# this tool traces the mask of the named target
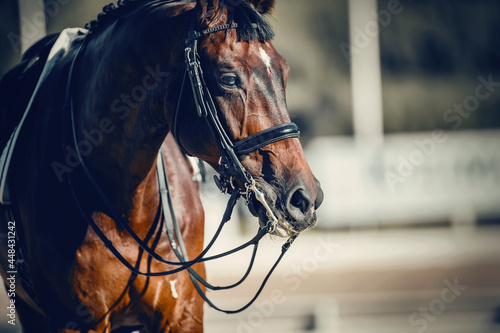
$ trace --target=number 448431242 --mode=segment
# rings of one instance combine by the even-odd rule
[[[16,249],[15,251],[16,243],[15,222],[11,221],[9,222],[8,223],[8,236],[7,234],[8,242],[8,255],[9,269],[11,270],[15,270],[16,268],[15,262],[16,256]]]

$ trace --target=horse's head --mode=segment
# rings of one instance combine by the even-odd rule
[[[208,35],[199,41],[200,60],[206,83],[214,100],[222,125],[232,141],[236,142],[249,136],[275,126],[290,122],[286,104],[285,89],[289,68],[283,57],[279,55],[271,43],[272,31],[262,16],[272,11],[275,1],[257,0],[230,0],[225,2],[213,0],[197,0],[200,20],[198,29],[210,28],[233,22],[238,24],[238,28],[220,31]],[[298,138],[289,138],[265,146],[240,157],[241,162],[255,180],[260,191],[264,193],[266,200],[277,219],[279,227],[276,234],[281,235],[291,235],[309,228],[317,222],[316,211],[323,199],[323,193],[305,158],[303,150]],[[204,121],[199,117],[194,122],[191,111],[188,118],[185,113],[181,116],[177,138],[185,149],[209,163],[217,170],[220,158],[220,154]],[[251,212],[260,218],[262,224],[267,223],[266,210],[258,200],[252,199],[249,205]]]

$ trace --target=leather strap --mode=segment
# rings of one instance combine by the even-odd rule
[[[194,27],[192,27],[191,33],[188,38],[186,43],[190,43],[194,40],[208,35],[217,32],[224,30],[228,30],[235,29],[238,27],[238,23],[232,23],[230,24],[226,24],[217,26],[210,28],[208,28],[198,32],[194,30]],[[259,29],[259,26],[253,22],[252,27],[255,29]]]
[[[233,148],[234,152],[239,156],[248,154],[251,152],[255,151],[268,145],[279,141],[290,138],[299,138],[300,132],[296,124],[294,123],[284,123],[276,126],[262,131],[234,143]]]
[[[264,279],[255,295],[247,304],[236,310],[224,310],[215,305],[205,294],[200,285],[200,283],[207,288],[213,290],[225,290],[234,288],[238,286],[246,280],[250,273],[254,263],[260,239],[266,235],[268,230],[261,228],[257,234],[251,241],[254,246],[251,259],[247,269],[245,273],[241,279],[235,283],[227,286],[214,286],[209,283],[196,272],[191,266],[187,267],[188,272],[193,285],[199,294],[206,303],[213,308],[221,312],[228,314],[238,313],[247,309],[250,305],[254,303],[262,291],[271,275],[297,236],[297,234],[289,238],[286,243],[282,246],[282,250],[280,255]],[[189,262],[189,258],[174,210],[170,193],[168,186],[168,178],[166,173],[162,151],[160,149],[158,160],[158,173],[161,198],[167,233],[173,251],[181,263]],[[216,259],[222,256],[234,253],[245,247],[239,247],[225,253],[208,258],[200,260],[205,261]],[[166,216],[168,211],[171,216]]]

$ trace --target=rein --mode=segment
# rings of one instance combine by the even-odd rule
[[[267,234],[275,231],[278,221],[268,204],[263,193],[257,188],[255,180],[240,162],[239,157],[259,149],[269,144],[286,139],[299,137],[298,127],[293,123],[282,124],[262,131],[234,143],[229,137],[223,127],[217,114],[217,109],[204,79],[198,52],[198,39],[219,31],[238,28],[236,23],[217,26],[199,32],[194,29],[195,21],[193,16],[192,27],[186,41],[185,54],[186,69],[175,115],[173,133],[181,150],[185,151],[176,135],[177,117],[186,77],[187,75],[192,89],[198,116],[205,119],[221,155],[219,167],[219,178],[214,178],[222,193],[231,194],[222,219],[216,232],[204,250],[194,260],[189,260],[174,210],[168,183],[163,152],[159,151],[156,164],[160,198],[166,230],[172,249],[179,261],[175,262],[165,260],[144,242],[132,229],[108,198],[91,173],[84,161],[78,147],[73,102],[70,90],[74,66],[79,55],[86,45],[87,38],[82,43],[71,64],[67,86],[65,108],[69,106],[70,112],[73,144],[79,161],[88,179],[99,195],[117,224],[125,230],[144,251],[159,262],[179,267],[161,272],[142,272],[126,260],[82,206],[68,173],[68,183],[73,197],[80,212],[86,221],[103,243],[113,254],[116,258],[134,274],[151,277],[170,275],[187,270],[195,288],[203,299],[216,310],[230,314],[240,312],[248,308],[257,298],[282,258],[298,235],[291,236],[282,247],[281,254],[266,276],[254,297],[244,306],[236,310],[222,310],[211,302],[206,296],[199,283],[211,290],[232,289],[246,280],[253,266],[257,252],[259,241]],[[256,235],[248,242],[229,251],[209,257],[205,257],[219,236],[225,224],[230,220],[235,204],[241,195],[245,195],[248,201],[252,194],[265,208],[269,220],[264,227],[260,227]],[[248,269],[239,281],[229,286],[213,286],[203,279],[192,267],[195,264],[221,258],[243,250],[252,245],[254,247]],[[239,188],[233,184],[236,179],[244,184],[245,191],[241,192]]]

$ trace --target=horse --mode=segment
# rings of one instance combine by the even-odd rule
[[[193,274],[205,279],[205,268],[202,260],[188,261],[204,252],[204,213],[200,198],[200,183],[193,180],[194,167],[187,155],[199,158],[219,172],[218,185],[233,198],[244,197],[251,212],[259,219],[259,230],[291,239],[317,223],[316,211],[324,198],[320,185],[307,164],[296,128],[291,122],[287,110],[285,92],[289,66],[272,45],[273,32],[265,17],[273,12],[274,0],[143,0],[120,0],[117,5],[106,5],[103,13],[84,30],[73,31],[67,46],[56,36],[48,36],[27,51],[20,67],[7,74],[0,83],[2,98],[1,141],[4,145],[20,118],[24,121],[12,154],[8,180],[11,203],[0,207],[0,232],[9,237],[2,240],[0,271],[24,332],[199,332],[203,332],[203,311],[205,286],[195,288]],[[165,201],[169,201],[180,232],[169,239]],[[51,62],[50,71],[37,83],[33,76],[44,72],[39,62],[47,57]],[[170,242],[180,242],[184,239],[183,257]],[[168,181],[168,192],[161,180],[160,164]],[[178,268],[175,274],[153,275]],[[27,90],[37,89],[31,100]],[[163,261],[148,251],[153,249]],[[183,258],[181,266],[173,265]],[[15,254],[16,272],[12,263]]]

